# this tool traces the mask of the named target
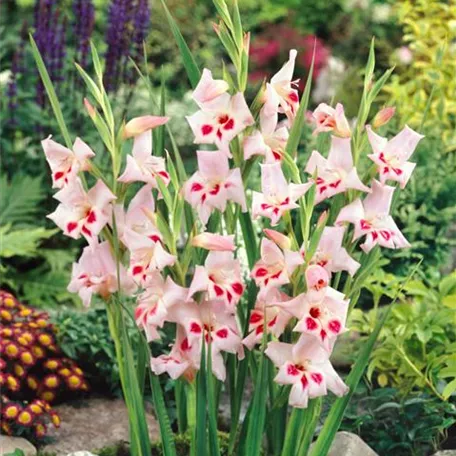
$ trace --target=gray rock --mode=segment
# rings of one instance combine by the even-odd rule
[[[68,453],[67,456],[98,456],[88,451],[75,451],[77,452]]]
[[[16,450],[22,450],[25,456],[36,456],[37,452],[36,448],[27,440],[23,438],[0,435],[0,456],[5,456],[12,453]]]
[[[443,450],[439,451],[432,456],[456,456],[456,450],[455,450],[449,449],[451,450]]]
[[[378,456],[378,454],[374,451],[357,435],[352,433],[346,432],[338,432],[336,435],[328,454],[328,456]]]

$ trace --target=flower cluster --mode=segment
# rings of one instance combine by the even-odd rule
[[[344,294],[333,287],[333,275],[343,273],[354,277],[361,265],[353,257],[357,240],[364,238],[360,248],[367,254],[377,245],[392,249],[407,247],[408,243],[390,215],[394,187],[385,183],[395,181],[402,189],[407,183],[415,165],[408,161],[422,136],[407,127],[389,141],[373,131],[393,114],[389,111],[378,116],[373,128],[365,126],[372,149],[372,168],[366,176],[360,178],[352,148],[352,134],[342,105],[330,106],[321,103],[312,114],[316,133],[329,134],[331,143],[328,156],[313,150],[303,171],[308,175],[307,182],[301,182],[299,170],[291,182],[284,171],[293,159],[287,154],[287,142],[299,110],[298,82],[293,76],[297,51],[290,50],[289,59],[264,87],[257,112],[252,113],[241,91],[235,89],[225,80],[214,79],[210,70],[205,69],[193,93],[198,110],[187,118],[197,144],[207,147],[196,152],[198,169],[176,193],[176,200],[182,198],[197,212],[202,232],[189,234],[189,245],[194,264],[180,275],[169,273],[183,270],[181,259],[167,241],[154,197],[170,200],[168,186],[176,174],[174,167],[163,158],[152,155],[152,129],[167,122],[169,118],[148,116],[134,119],[123,127],[121,138],[133,138],[132,152],[127,157],[125,170],[111,187],[100,179],[88,190],[80,173],[91,170],[93,151],[79,137],[71,150],[56,143],[50,137],[42,142],[50,166],[59,206],[50,217],[65,234],[75,239],[84,237],[88,244],[74,267],[69,290],[79,294],[85,305],[89,305],[94,293],[107,301],[113,293],[119,292],[136,298],[135,320],[150,342],[160,338],[160,330],[167,322],[176,328],[176,338],[170,352],[151,358],[151,370],[157,374],[166,372],[173,378],[184,377],[191,380],[199,368],[204,345],[215,376],[223,382],[226,376],[224,352],[244,358],[244,346],[251,350],[258,344],[267,345],[264,352],[278,368],[276,383],[291,386],[290,405],[306,408],[309,398],[325,395],[328,390],[340,396],[348,390],[329,361],[337,337],[344,332],[350,302]],[[247,275],[238,253],[235,231],[227,216],[222,234],[206,231],[214,213],[233,214],[242,211],[267,226],[260,247],[260,256],[253,261]],[[335,196],[343,195],[346,205],[331,216],[335,226],[326,226],[327,216],[321,217],[314,230],[318,235],[311,246],[308,237],[298,246],[290,212],[301,207],[304,196],[307,206],[314,206]],[[260,158],[261,191],[246,191],[245,163],[250,160],[252,165]],[[256,300],[246,314],[243,304],[248,275],[257,287]],[[123,204],[125,186],[143,184],[127,206]],[[237,318],[241,314],[247,317],[247,327],[242,329]],[[121,252],[110,243],[112,236],[118,236]],[[290,343],[279,341],[286,328]],[[115,193],[119,182],[124,190]],[[371,179],[377,170],[380,179]]]
[[[19,302],[10,293],[0,290],[0,352],[2,356],[0,363],[0,383],[2,387],[2,429],[6,432],[15,432],[16,427],[29,427],[34,430],[37,437],[42,437],[46,431],[44,419],[47,413],[55,426],[59,425],[59,418],[52,410],[49,404],[65,395],[88,390],[88,385],[81,370],[74,361],[64,356],[56,343],[56,329],[50,322],[47,314],[29,307]]]

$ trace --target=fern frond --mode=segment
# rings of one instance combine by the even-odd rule
[[[16,174],[9,183],[5,174],[0,179],[0,225],[8,224],[15,225],[19,224],[36,223],[36,219],[42,212],[40,203],[45,199],[45,193],[43,189],[41,177],[33,177],[23,174]]]
[[[11,224],[0,226],[0,258],[10,258],[15,256],[30,257],[38,256],[39,252],[38,251],[39,245],[42,241],[51,237],[59,230],[55,229],[35,228],[12,229]]]

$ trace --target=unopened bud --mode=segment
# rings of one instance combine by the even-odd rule
[[[94,107],[92,105],[87,98],[84,98],[84,103],[86,110],[91,118],[94,119],[96,115],[96,111]]]
[[[227,236],[206,232],[204,232],[194,237],[191,242],[192,246],[203,248],[207,250],[218,251],[235,251],[234,235],[227,235]]]
[[[375,116],[372,124],[374,129],[376,129],[388,123],[393,116],[394,116],[396,108],[394,107],[386,107],[382,109],[375,115]]]
[[[290,250],[291,248],[291,242],[290,238],[283,234],[275,230],[271,229],[265,229],[263,230],[266,236],[283,250]]]
[[[123,132],[123,138],[125,139],[137,136],[142,133],[148,130],[153,129],[160,126],[165,124],[169,119],[169,117],[165,117],[148,115],[134,118],[128,122],[124,127]]]
[[[325,211],[321,213],[318,219],[317,223],[317,227],[322,227],[320,226],[325,225],[328,218],[329,214],[327,210],[325,210]]]
[[[244,34],[243,45],[244,51],[245,51],[247,55],[249,55],[250,41],[250,32],[248,32]]]

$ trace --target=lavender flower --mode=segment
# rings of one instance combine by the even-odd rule
[[[106,37],[107,44],[105,82],[107,90],[114,91],[123,80],[131,80],[131,71],[129,75],[127,71],[130,56],[136,60],[140,54],[142,47],[142,41],[146,38],[148,25],[150,18],[149,6],[146,0],[112,0],[109,11],[108,26]]]
[[[75,21],[73,25],[74,33],[76,44],[76,58],[82,67],[86,67],[90,41],[94,26],[94,6],[92,0],[75,0],[73,6]]]
[[[66,41],[65,36],[66,22],[66,18],[62,16],[54,0],[37,0],[35,7],[35,29],[34,38],[49,73],[51,79],[57,86],[59,82],[64,81],[64,58],[66,54]],[[40,106],[44,107],[46,98],[45,99],[44,86],[39,78],[37,88],[37,101]]]

